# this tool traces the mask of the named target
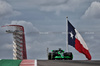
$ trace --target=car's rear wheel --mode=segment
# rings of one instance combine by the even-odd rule
[[[72,52],[68,52],[64,53],[64,55],[65,58],[63,59],[68,60],[72,60],[73,59],[73,55]]]
[[[49,53],[48,56],[48,60],[51,60],[51,53]]]

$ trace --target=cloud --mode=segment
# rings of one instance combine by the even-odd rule
[[[20,25],[24,26],[25,32],[27,33],[34,32],[38,32],[39,31],[36,27],[35,28],[31,22],[29,22],[21,20],[22,21],[12,21],[11,24],[14,25]]]
[[[12,6],[6,2],[1,0],[0,1],[0,16],[1,16],[12,13],[13,9],[12,11]]]
[[[6,44],[1,47],[3,50],[4,48],[9,49],[13,49],[13,44]]]
[[[76,10],[77,8],[78,10],[79,5],[80,5],[86,1],[74,0],[76,1],[72,0],[63,0],[59,1],[61,0],[57,0],[53,1],[55,0],[50,0],[50,2],[46,2],[41,4],[40,9],[40,10],[50,12],[51,11],[55,11],[57,15],[58,14],[59,15],[61,11],[71,11],[72,12]]]
[[[88,19],[88,18],[92,19],[96,19],[94,18],[99,19],[100,17],[100,2],[95,2],[97,1],[93,2],[92,2],[90,6],[91,7],[87,7],[89,8],[87,9],[82,17],[84,19]]]
[[[22,13],[19,12],[14,10],[12,6],[8,3],[6,1],[0,0],[0,17],[6,17],[19,15]]]
[[[59,15],[61,11],[69,11],[73,12],[78,9],[81,9],[78,7],[83,7],[83,3],[87,2],[87,0],[79,1],[81,0],[21,0],[20,2],[16,1],[14,1],[11,3],[14,3],[15,8],[18,9],[33,9],[33,8],[41,10],[39,11],[51,12],[55,12],[56,15]],[[11,2],[12,1],[12,0],[9,1]],[[23,4],[23,5],[22,6],[22,4]]]

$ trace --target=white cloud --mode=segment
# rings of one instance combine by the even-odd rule
[[[8,3],[6,1],[0,0],[0,17],[8,17],[13,15],[13,16],[18,15],[22,14],[21,13],[17,11],[13,10],[12,6]]]
[[[82,17],[83,19],[85,18],[89,19],[87,18],[95,19],[96,17],[96,19],[100,18],[100,2],[98,2],[94,1],[96,2],[92,2],[89,8],[87,9]]]
[[[20,25],[24,26],[25,31],[26,33],[33,32],[38,32],[39,31],[36,27],[35,28],[31,22],[23,21],[24,20],[20,21],[12,21],[11,24],[16,25]]]
[[[11,3],[14,3],[15,8],[18,9],[30,9],[28,8],[32,9],[35,8],[41,10],[42,11],[51,12],[55,12],[55,14],[59,15],[61,11],[71,11],[72,12],[76,10],[83,5],[83,3],[87,1],[88,0],[81,0],[83,1],[77,0],[21,0],[20,2],[16,1],[14,1]],[[11,2],[12,1],[12,0],[9,1]],[[23,4],[23,5],[22,6],[22,4]]]
[[[13,44],[5,44],[0,48],[2,48],[5,49],[3,48],[9,49],[13,49]]]
[[[63,11],[69,11],[73,12],[74,11],[80,7],[79,5],[80,5],[86,1],[74,0],[59,0],[53,1],[55,0],[50,0],[50,2],[47,2],[47,1],[41,4],[40,9],[40,10],[50,12],[51,11],[55,11],[57,15],[58,13],[58,16],[60,12]]]
[[[13,9],[12,11],[12,6],[6,2],[1,0],[0,1],[0,16],[5,15],[11,13],[12,13]]]

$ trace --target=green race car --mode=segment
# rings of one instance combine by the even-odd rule
[[[65,51],[60,49],[62,48],[59,48],[59,50],[50,50],[53,52],[48,53],[48,60],[72,60],[73,59],[73,55],[72,52],[63,52]]]

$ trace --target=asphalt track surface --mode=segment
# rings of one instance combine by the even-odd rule
[[[100,66],[100,61],[96,60],[89,61],[87,60],[38,60],[37,62],[37,66]]]

